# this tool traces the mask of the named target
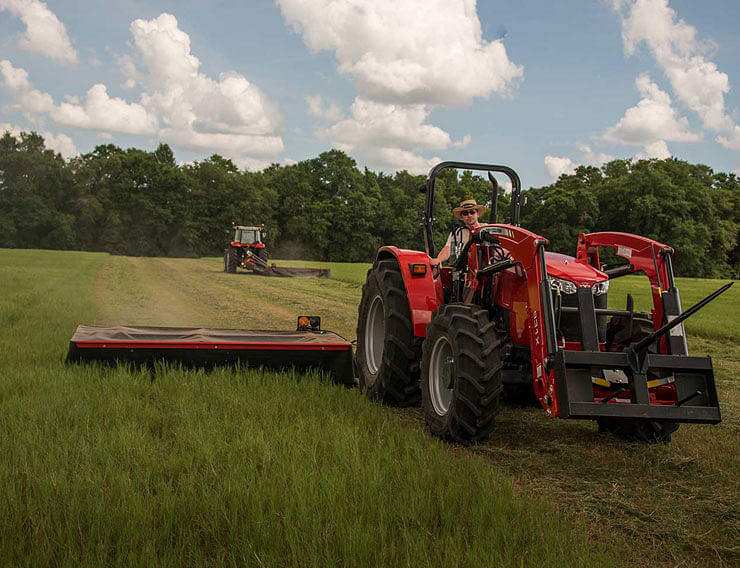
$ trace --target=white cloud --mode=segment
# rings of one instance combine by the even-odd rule
[[[200,61],[190,51],[190,37],[179,28],[176,18],[168,13],[151,20],[135,20],[130,27],[140,64],[129,68],[141,70],[139,80],[145,90],[141,103],[159,118],[164,126],[159,137],[179,147],[224,153],[240,165],[266,163],[254,158],[273,157],[283,151],[282,138],[276,134],[282,125],[282,118],[276,106],[259,89],[240,74],[232,72],[221,73],[217,82],[199,71]]]
[[[577,166],[570,158],[546,155],[544,159],[545,168],[552,179],[557,180],[561,175],[574,173]]]
[[[731,129],[735,126],[725,110],[724,96],[730,89],[728,76],[717,68],[716,64],[708,60],[705,55],[712,47],[711,42],[698,40],[696,29],[677,17],[677,13],[669,5],[668,0],[646,0],[624,1],[613,0],[613,4],[622,16],[622,35],[625,52],[632,55],[640,44],[644,43],[663,69],[671,84],[674,93],[680,101],[699,116],[706,128],[716,131]]]
[[[325,138],[353,147],[361,144],[381,147],[420,148],[438,150],[447,148],[451,142],[450,135],[442,129],[425,122],[430,112],[425,105],[396,105],[379,103],[357,97],[351,107],[351,117],[338,122],[324,131]]]
[[[15,95],[16,101],[11,107],[26,114],[27,118],[32,121],[36,121],[39,114],[50,112],[54,109],[54,103],[51,95],[42,92],[33,88],[28,78],[28,74],[24,69],[16,68],[7,60],[2,60],[0,63],[0,74],[3,79],[3,85]]]
[[[717,141],[727,148],[740,151],[740,126],[735,125],[733,130],[729,134],[727,137],[723,136],[718,136]]]
[[[39,134],[44,138],[45,146],[49,149],[59,153],[66,159],[78,155],[79,153],[72,139],[68,136],[62,133],[54,134],[48,131],[44,131]],[[0,123],[0,137],[7,131],[15,138],[20,138],[21,133],[28,131],[7,123]]]
[[[69,39],[65,26],[49,8],[45,3],[38,0],[0,0],[0,10],[5,10],[20,18],[26,26],[26,30],[18,37],[18,43],[21,48],[27,51],[40,54],[63,62],[76,63],[78,56]]]
[[[472,140],[471,134],[467,134],[460,140],[452,143],[453,147],[460,148],[464,148],[468,146]]]
[[[150,134],[157,131],[157,118],[139,103],[129,103],[118,97],[111,98],[108,94],[104,84],[95,84],[87,91],[83,104],[64,102],[54,108],[50,115],[55,122],[61,125],[93,130],[100,130],[132,134]]]
[[[371,168],[374,163],[376,168],[387,168],[392,171],[406,170],[410,173],[415,175],[428,173],[433,166],[442,161],[440,157],[435,157],[427,159],[412,152],[401,148],[387,147],[381,148],[371,148],[363,155]]]
[[[665,141],[661,140],[645,145],[643,152],[638,152],[635,156],[636,159],[649,159],[653,158],[660,159],[665,159],[670,158],[672,154],[670,152]]]
[[[593,151],[589,145],[583,144],[578,144],[578,149],[581,155],[580,159],[577,162],[570,158],[547,155],[544,160],[546,170],[553,180],[557,180],[562,174],[572,174],[579,165],[586,165],[599,167],[605,163],[614,160],[614,156],[610,155],[606,153]]]
[[[386,171],[406,169],[415,173],[428,171],[430,161],[416,153],[421,150],[439,151],[448,148],[451,143],[450,135],[445,131],[426,122],[430,113],[427,105],[397,105],[380,103],[357,97],[351,106],[350,111],[351,116],[317,132],[319,136],[332,142],[333,146],[346,152],[350,152],[366,165]]]
[[[391,0],[377,0],[371,3],[360,0],[277,0],[287,22],[303,35],[304,42],[313,51],[334,50],[340,72],[350,75],[355,81],[361,96],[382,102],[395,103],[460,105],[470,102],[472,98],[507,91],[523,77],[523,68],[510,61],[501,40],[490,42],[483,39],[474,0],[409,0],[402,2]]]
[[[582,155],[584,164],[588,165],[599,166],[615,159],[612,155],[606,153],[593,151],[590,146],[583,144],[579,144],[578,148]]]
[[[16,68],[7,59],[0,62],[0,73],[4,80],[4,85],[15,94],[16,101],[14,108],[30,115],[37,120],[39,115],[47,113],[53,121],[60,125],[87,129],[112,131],[133,134],[155,133],[157,124],[156,118],[150,115],[142,105],[135,103],[128,103],[119,98],[110,98],[104,85],[98,83],[88,90],[84,103],[80,104],[77,97],[68,96],[66,102],[56,105],[49,93],[43,93],[33,88],[24,69]]]
[[[232,159],[241,167],[263,167],[283,151],[283,141],[279,134],[282,124],[282,118],[275,104],[243,76],[234,72],[223,72],[216,81],[200,72],[200,61],[190,51],[190,37],[180,29],[174,16],[163,14],[151,20],[135,20],[130,27],[137,56],[119,56],[119,65],[127,78],[127,86],[140,85],[143,90],[139,102],[130,102],[109,95],[105,84],[95,84],[87,92],[82,103],[78,98],[67,96],[65,102],[56,105],[51,96],[33,88],[25,70],[16,68],[8,61],[0,61],[0,71],[6,88],[15,94],[14,108],[26,112],[30,120],[39,120],[40,115],[47,115],[58,124],[108,133],[153,134],[176,147],[209,153],[216,152]]]
[[[318,95],[314,96],[307,96],[305,99],[307,103],[309,114],[316,117],[334,122],[338,121],[344,118],[344,114],[338,105],[334,104],[330,104],[324,105],[323,101],[321,96]]]
[[[435,106],[454,106],[468,104],[476,97],[510,93],[523,78],[523,68],[510,61],[501,40],[489,42],[483,38],[475,0],[407,0],[403,2],[380,0],[371,3],[360,0],[277,0],[286,22],[302,35],[305,44],[313,51],[329,50],[335,54],[339,72],[352,78],[358,93],[346,117],[337,116],[333,126],[319,130],[319,135],[332,141],[335,147],[353,152],[356,157],[384,170],[405,169],[412,171],[427,171],[430,160],[419,155],[424,151],[439,151],[451,147],[464,148],[471,140],[469,134],[454,143],[448,133],[427,121]],[[328,110],[319,97],[308,97],[309,114],[329,119]]]
[[[688,121],[685,117],[679,117],[671,105],[670,96],[653,83],[648,75],[643,73],[637,77],[635,84],[642,98],[636,106],[629,108],[615,126],[607,128],[603,136],[603,140],[629,145],[636,145],[645,146],[646,156],[663,158],[671,156],[667,148],[666,141],[686,142],[702,140],[700,135],[691,131]]]
[[[78,155],[79,153],[72,139],[68,136],[62,133],[54,135],[48,131],[41,133],[45,140],[46,147],[59,153],[66,159]]]

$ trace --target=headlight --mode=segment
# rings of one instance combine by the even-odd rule
[[[564,294],[573,294],[577,291],[575,283],[567,280],[551,277],[549,277],[550,284],[551,290],[559,291]]]
[[[609,287],[609,280],[599,282],[593,285],[592,290],[593,295],[598,296],[604,294],[608,291]]]

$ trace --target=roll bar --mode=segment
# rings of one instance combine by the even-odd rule
[[[512,184],[510,223],[519,227],[521,190],[521,183],[518,174],[511,168],[507,166],[461,162],[446,161],[438,164],[430,170],[424,187],[425,195],[425,204],[422,221],[426,251],[429,256],[434,256],[434,246],[433,239],[435,180],[438,174],[443,170],[449,168],[460,170],[466,170],[504,173],[510,180]],[[495,193],[492,197],[492,204],[497,198],[497,184],[492,184]]]

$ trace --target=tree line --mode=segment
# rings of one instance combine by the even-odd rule
[[[242,171],[230,160],[216,154],[202,161],[179,165],[166,143],[151,152],[101,144],[91,152],[67,160],[45,147],[43,138],[36,133],[23,133],[17,138],[6,132],[0,139],[0,247],[68,249],[150,256],[219,256],[230,239],[232,221],[245,225],[265,224],[267,245],[273,257],[352,262],[371,260],[379,246],[388,244],[417,249],[423,248],[420,220],[423,203],[422,186],[426,178],[403,171],[391,175],[358,168],[353,158],[336,149],[292,165],[273,165],[259,172]],[[734,174],[716,173],[708,166],[670,159],[664,160],[616,160],[598,167],[583,166],[548,186],[526,189],[520,224],[550,240],[550,250],[574,254],[578,233],[608,230],[639,233],[675,247],[675,272],[688,277],[740,277],[740,181]],[[435,240],[441,247],[451,226],[451,209],[464,199],[474,198],[480,203],[491,203],[491,184],[481,176],[445,170],[437,182]],[[499,189],[498,221],[508,218],[509,196]]]

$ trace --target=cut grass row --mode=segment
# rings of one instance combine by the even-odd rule
[[[112,257],[94,254],[4,250],[0,252],[0,436],[0,483],[4,489],[0,498],[0,565],[194,565],[315,566],[337,565],[524,566],[587,566],[616,564],[618,540],[604,545],[587,540],[580,522],[557,513],[548,499],[518,497],[508,476],[500,474],[489,461],[464,453],[456,455],[418,429],[409,429],[396,412],[367,402],[358,392],[327,384],[312,376],[223,369],[208,373],[163,367],[153,374],[122,368],[63,365],[63,355],[75,324],[95,320],[95,291],[106,288],[95,275]],[[162,276],[157,290],[139,289],[140,309],[163,304],[174,281]],[[109,265],[107,276],[124,295],[136,295],[122,275]],[[219,312],[207,296],[199,306],[204,319]],[[174,314],[182,298],[172,295],[165,313]],[[107,308],[106,317],[124,317],[131,312]]]

